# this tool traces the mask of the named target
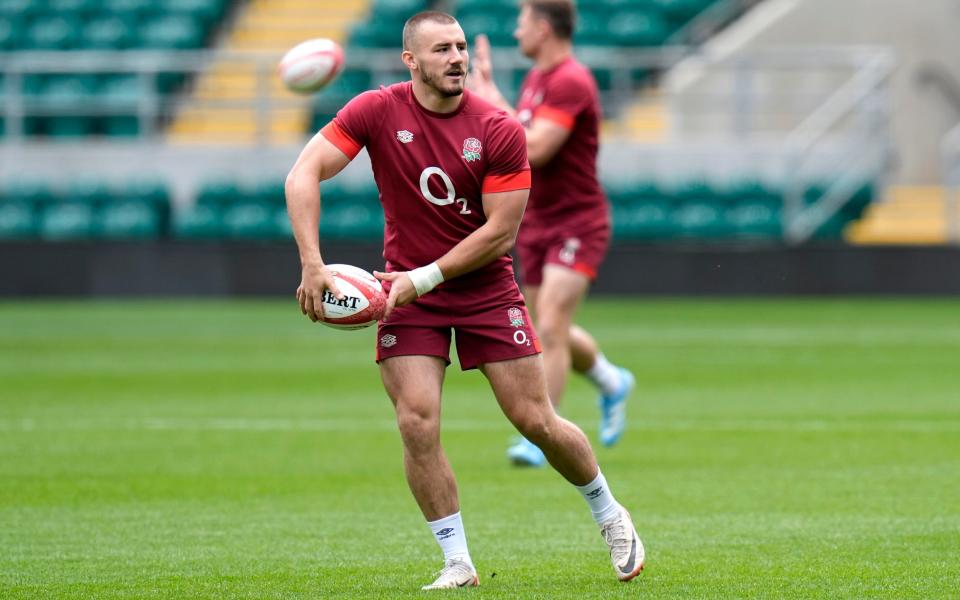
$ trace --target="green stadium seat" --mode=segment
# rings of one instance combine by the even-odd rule
[[[665,22],[655,14],[649,14],[631,11],[623,11],[610,18],[607,24],[608,33],[607,40],[607,45],[625,46],[655,46],[662,45],[672,31]]]
[[[323,213],[320,226],[320,234],[323,239],[377,240],[382,239],[384,225],[382,212],[367,204],[341,204],[327,207]]]
[[[328,86],[322,90],[318,97],[333,96],[342,97],[348,99],[364,91],[376,89],[370,71],[363,69],[355,69],[347,68]]]
[[[237,185],[233,179],[221,179],[206,182],[199,191],[196,202],[198,206],[210,206],[218,209],[241,200],[241,193]]]
[[[221,237],[223,223],[221,218],[220,207],[213,205],[197,204],[189,210],[175,213],[173,223],[173,232],[176,237],[200,239],[215,239]]]
[[[373,0],[370,7],[370,14],[379,20],[398,22],[402,22],[414,14],[428,8],[428,2],[421,0]]]
[[[371,20],[356,25],[352,30],[350,36],[350,44],[360,47],[383,48],[401,48],[402,41],[394,22],[377,20]]]
[[[140,30],[141,47],[152,49],[189,49],[201,47],[204,40],[204,32],[198,24],[189,18],[182,16],[163,16],[148,21],[141,25]]]
[[[779,199],[745,198],[737,202],[726,211],[725,216],[726,220],[735,231],[737,236],[741,238],[757,238],[776,239],[782,236],[781,213],[781,203]]]
[[[723,200],[728,204],[732,204],[747,199],[767,199],[778,202],[780,201],[780,194],[770,189],[764,184],[756,179],[742,178],[728,180],[714,184],[710,186],[714,196]]]
[[[253,201],[244,201],[225,207],[222,214],[223,232],[226,237],[237,239],[269,239],[281,237],[284,233],[279,230],[277,215],[280,209],[270,204]]]
[[[98,81],[97,77],[90,75],[62,75],[58,74],[48,76],[42,80],[42,86],[38,91],[40,95],[39,100],[45,107],[55,107],[73,110],[87,102],[94,96]],[[68,115],[51,116],[42,118],[43,127],[47,135],[58,137],[85,136],[94,132],[95,122],[93,118],[81,115]]]
[[[278,210],[274,212],[274,227],[275,233],[278,238],[293,238],[293,233],[292,224],[285,210]]]
[[[99,129],[105,135],[111,137],[123,137],[127,138],[139,136],[141,132],[139,117],[132,115],[116,115],[101,118]]]
[[[25,178],[19,178],[5,182],[1,194],[5,201],[13,203],[23,203],[36,209],[42,208],[52,203],[56,196],[47,182],[38,180]]]
[[[630,202],[637,199],[663,199],[664,195],[654,182],[648,180],[616,179],[602,182],[606,194],[611,203],[615,206],[622,203]]]
[[[485,9],[502,13],[507,12],[511,12],[516,16],[519,12],[518,3],[514,0],[457,0],[455,4],[455,9],[458,14],[463,11],[475,10],[476,11],[481,11]],[[581,8],[586,5],[581,4]]]
[[[609,16],[609,12],[598,6],[585,6],[580,9],[578,16],[578,20],[574,36],[574,43],[588,45],[605,45],[605,41],[609,34],[607,28],[607,24]]]
[[[595,0],[586,5],[596,10],[602,10],[610,12],[615,12],[619,10],[627,10],[645,12],[656,10],[655,0]]]
[[[139,179],[127,183],[115,190],[114,197],[123,201],[138,202],[145,204],[153,210],[160,222],[161,231],[165,231],[169,228],[171,213],[171,202],[170,193],[165,183],[161,180],[149,179]]]
[[[46,87],[51,75],[30,73],[27,73],[22,76],[21,92],[27,97],[34,96],[41,96]],[[30,100],[36,100],[32,98]]]
[[[0,0],[0,22],[5,21],[11,21],[15,19],[19,19],[23,21],[28,21],[43,13],[44,9],[41,3],[34,0]]]
[[[156,206],[149,202],[138,200],[121,200],[112,202],[104,206],[97,216],[96,233],[101,237],[111,239],[147,239],[160,237],[164,230],[162,217]]]
[[[865,210],[873,201],[876,195],[875,182],[870,181],[862,184],[857,190],[853,196],[843,209],[845,215],[852,219],[859,219],[863,214]]]
[[[121,18],[114,16],[110,16],[89,21],[82,28],[81,43],[84,48],[91,49],[126,49],[132,46],[137,39],[134,28]]]
[[[115,191],[115,195],[125,199],[141,201],[147,202],[155,206],[168,207],[170,202],[170,196],[168,188],[162,180],[156,179],[140,179],[129,182]]]
[[[148,17],[154,13],[154,3],[150,0],[103,0],[103,6],[104,14],[112,15],[123,19],[132,25],[138,24],[144,18]]]
[[[711,5],[714,0],[651,0],[652,6],[662,14],[664,18],[674,25],[682,25]]]
[[[31,205],[23,202],[16,202],[0,201],[0,239],[20,239],[34,237],[37,232],[36,212]]]
[[[689,178],[666,182],[658,186],[659,192],[663,196],[668,197],[679,203],[692,202],[703,202],[707,203],[718,201],[711,186],[704,179],[698,178]]]
[[[46,13],[81,20],[98,13],[103,9],[99,0],[46,0]]]
[[[141,81],[137,75],[119,74],[102,75],[99,89],[100,101],[106,104],[113,110],[118,112],[99,118],[99,128],[105,135],[129,137],[138,135],[140,131],[140,126],[138,114],[139,103],[141,96]]]
[[[284,180],[280,179],[268,179],[258,182],[253,185],[241,187],[241,195],[247,200],[266,205],[277,207],[285,207],[285,191]]]
[[[668,200],[638,197],[619,202],[612,207],[613,234],[615,239],[626,240],[641,240],[660,239],[669,237],[675,233],[673,223],[670,218],[671,212],[671,204]]]
[[[40,222],[40,237],[49,240],[72,239],[84,239],[94,237],[94,218],[95,210],[93,205],[88,204],[60,202],[50,205],[42,212]]]
[[[679,204],[674,210],[671,217],[679,235],[690,238],[713,239],[730,236],[734,233],[733,227],[725,221],[723,212],[716,203],[699,201],[687,201]]]
[[[31,50],[67,50],[77,48],[80,37],[80,25],[77,20],[54,16],[50,17],[38,18],[27,28],[23,41],[22,47]]]
[[[25,27],[23,22],[14,16],[9,18],[0,18],[0,51],[17,49],[21,46],[22,40],[22,33]]]
[[[103,204],[112,198],[112,189],[101,179],[91,177],[71,180],[59,196],[58,200],[65,203],[98,206]]]
[[[139,101],[142,93],[140,76],[133,74],[105,74],[100,78],[99,93],[103,99],[109,100],[111,104],[126,107],[135,108]]]
[[[379,192],[375,182],[372,178],[368,179],[348,179],[338,182],[339,186],[340,197],[346,202],[351,203],[371,203],[375,205],[379,205]]]
[[[158,4],[161,8],[164,14],[186,17],[200,23],[206,28],[213,24],[222,14],[224,9],[224,4],[219,0],[161,0]]]
[[[495,12],[477,11],[466,12],[458,13],[457,18],[461,25],[468,40],[473,40],[478,34],[486,34],[492,46],[499,47],[512,46],[516,43],[512,35],[514,24],[508,15]]]

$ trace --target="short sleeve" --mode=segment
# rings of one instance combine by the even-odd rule
[[[536,109],[534,113],[534,118],[543,118],[555,123],[568,130],[572,130],[578,116],[589,106],[592,96],[590,92],[592,82],[588,81],[586,74],[565,71],[552,78],[545,87],[543,101]]]
[[[325,138],[352,159],[357,155],[362,148],[368,144],[384,115],[383,105],[384,101],[382,90],[365,92],[353,98],[339,111],[333,120],[324,127],[321,131]]]
[[[527,158],[526,137],[523,127],[517,120],[504,114],[492,124],[488,137],[489,158],[487,172],[482,183],[482,193],[496,193],[530,188],[531,182],[530,169]]]

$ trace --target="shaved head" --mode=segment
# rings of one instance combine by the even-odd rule
[[[414,15],[407,20],[403,29],[402,40],[404,50],[412,50],[417,33],[423,23],[431,22],[446,25],[453,24],[457,22],[455,18],[446,13],[438,11],[424,11]]]

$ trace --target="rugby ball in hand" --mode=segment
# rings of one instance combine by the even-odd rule
[[[292,91],[305,94],[318,91],[333,81],[343,68],[344,62],[344,54],[340,45],[335,41],[324,38],[317,38],[302,42],[289,50],[283,57],[278,66],[278,73],[285,86]]]
[[[323,315],[320,322],[330,327],[349,330],[364,328],[374,324],[383,317],[386,306],[387,297],[380,282],[370,273],[360,268],[344,264],[331,264],[326,267],[331,271],[339,291],[345,296],[340,300],[329,290],[325,290],[322,303]]]

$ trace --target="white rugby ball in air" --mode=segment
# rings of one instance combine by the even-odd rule
[[[339,300],[327,289],[324,294],[322,303],[323,315],[320,322],[327,326],[339,329],[361,329],[374,324],[383,317],[386,306],[387,297],[380,282],[370,273],[355,266],[343,264],[331,264],[326,267],[332,272],[337,286],[344,298]]]
[[[333,81],[343,68],[344,62],[344,54],[340,45],[335,41],[325,38],[317,38],[302,42],[289,50],[283,57],[278,66],[278,73],[285,86],[292,91],[305,94],[318,91]]]

